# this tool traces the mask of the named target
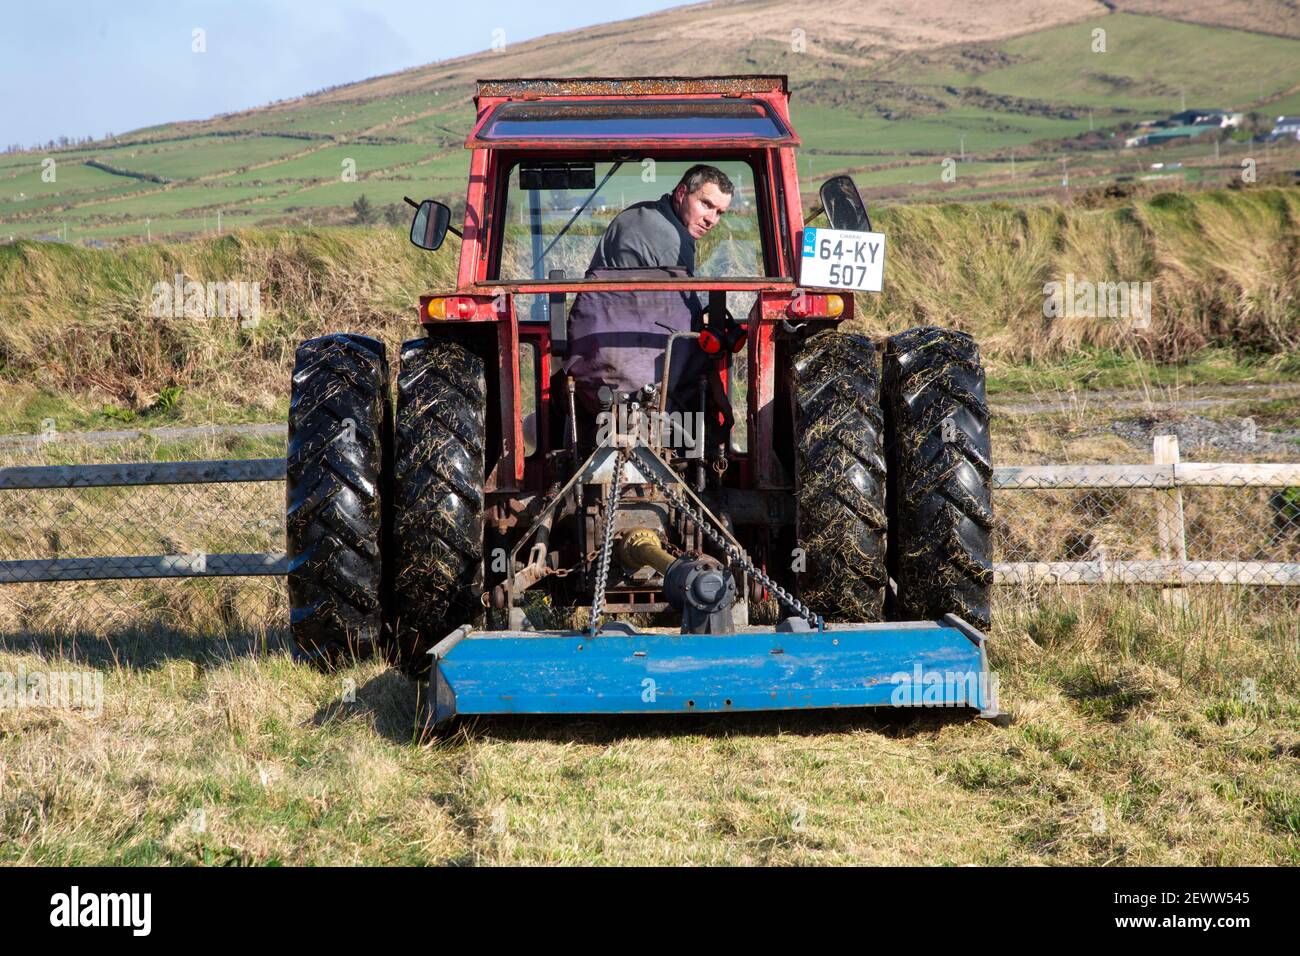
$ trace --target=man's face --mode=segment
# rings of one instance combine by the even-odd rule
[[[674,192],[673,201],[674,208],[680,220],[692,238],[699,239],[715,226],[730,205],[732,197],[721,191],[717,185],[712,183],[705,183],[693,193],[687,193],[685,184],[679,184]]]

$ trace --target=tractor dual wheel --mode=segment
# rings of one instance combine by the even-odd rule
[[[325,667],[371,656],[380,644],[382,624],[381,597],[383,517],[383,480],[389,423],[388,370],[382,343],[359,335],[333,334],[305,342],[297,349],[289,411],[286,486],[286,535],[291,634],[298,655]]]
[[[826,331],[811,336],[796,355],[792,366],[795,409],[798,541],[806,567],[800,578],[802,599],[831,621],[868,622],[881,620],[886,577],[885,459],[882,447],[883,422],[880,404],[880,378],[878,352],[868,336],[848,332]]]
[[[422,338],[404,343],[397,385],[392,502],[391,590],[388,599],[397,665],[409,675],[419,677],[428,671],[428,650],[456,627],[478,622],[483,614],[484,471],[486,416],[486,386],[483,359],[455,342]]]
[[[883,384],[888,470],[888,565],[898,593],[890,615],[896,619],[936,619],[953,612],[981,630],[990,626],[990,592],[993,579],[990,536],[993,523],[991,500],[992,463],[984,373],[975,341],[965,333],[926,326],[891,336],[884,355]]]

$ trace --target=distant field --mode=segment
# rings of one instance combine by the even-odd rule
[[[424,195],[448,196],[457,192],[464,193],[464,182],[429,176],[421,166],[356,182],[331,182],[302,189],[276,197],[259,206],[264,212],[327,207],[349,206],[364,194],[371,203],[386,204],[401,202],[404,196],[420,191]]]
[[[310,148],[312,143],[300,140],[269,136],[255,136],[244,138],[205,138],[160,144],[157,148],[145,147],[124,154],[120,152],[107,161],[115,168],[161,176],[173,180],[182,180],[211,175],[234,168],[272,160]]]
[[[93,207],[89,214],[93,218],[124,216],[135,216],[142,217],[156,213],[162,216],[191,209],[212,208],[229,208],[242,202],[262,196],[265,192],[257,187],[226,187],[215,185],[196,185],[150,193],[146,195],[115,200]]]
[[[1260,107],[1260,110],[1270,117],[1275,117],[1281,115],[1294,115],[1300,112],[1300,90]]]
[[[330,134],[355,132],[412,121],[423,114],[445,108],[445,96],[432,95],[418,97],[406,96],[369,102],[342,103],[260,115],[246,124],[237,124],[249,129],[301,132],[305,131]]]
[[[75,192],[93,192],[123,184],[123,178],[97,168],[66,161],[55,166],[53,171],[54,181],[46,182],[42,175],[42,167],[38,164],[29,164],[7,171],[7,175],[0,177],[0,195],[10,199],[20,194],[30,198],[43,197],[54,197]]]
[[[857,9],[845,3],[802,13],[798,21],[772,0],[681,8],[672,24],[650,17],[538,40],[335,89],[316,96],[198,122],[160,125],[106,143],[0,157],[0,238],[63,235],[69,239],[172,238],[215,229],[215,212],[235,224],[315,225],[351,222],[351,207],[363,194],[373,207],[390,205],[409,195],[461,201],[469,159],[462,143],[474,120],[471,76],[696,73],[697,64],[683,65],[680,44],[703,14],[719,39],[709,68],[717,73],[778,72],[790,75],[793,121],[804,142],[798,167],[808,203],[824,178],[851,169],[872,205],[1002,196],[1014,202],[1050,194],[1062,184],[1061,158],[1067,158],[1073,187],[1110,184],[1117,176],[1149,177],[1153,162],[1184,162],[1171,184],[1223,183],[1239,174],[1243,147],[1226,143],[1217,162],[1210,141],[1137,150],[1115,149],[1117,125],[1167,115],[1183,105],[1257,110],[1264,117],[1300,110],[1300,39],[1226,28],[1230,14],[1201,6],[1173,9],[1157,0],[1136,0],[1119,7],[1177,17],[1102,13],[1102,6],[1077,0],[1053,10],[1040,29],[1006,28],[1024,17],[1020,0],[991,0],[977,8],[943,12],[931,4],[910,5],[906,18],[888,9]],[[1269,151],[1266,166],[1277,173],[1300,166],[1300,147]],[[59,163],[56,182],[42,182],[40,162],[49,154]],[[806,30],[808,50],[795,51],[786,37],[793,25]],[[964,157],[954,182],[943,181],[940,163]],[[1105,30],[1105,53],[1093,52],[1093,30]],[[345,160],[355,161],[356,182],[344,180]],[[90,159],[111,167],[106,172],[83,165]],[[1292,22],[1280,6],[1274,20]],[[1258,20],[1269,5],[1253,4]]]
[[[125,178],[87,166],[65,163],[56,168],[56,181],[51,183],[42,182],[40,167],[9,178],[0,179],[0,216],[30,214],[37,210],[82,203],[84,209],[76,214],[78,218],[91,208],[84,204],[126,194],[158,188],[157,184],[135,179]]]
[[[304,180],[339,179],[348,168],[358,176],[363,176],[375,171],[412,163],[428,158],[434,148],[423,144],[379,145],[352,144],[344,146],[330,146],[293,159],[223,177],[220,181],[230,183],[271,183]]]
[[[1296,85],[1300,44],[1293,40],[1122,14],[1083,23],[1050,29],[1007,41],[1002,47],[1009,55],[1026,60],[979,76],[978,84],[991,92],[1102,107],[1124,104],[1131,109],[1156,113],[1177,111],[1185,94],[1187,107],[1217,106],[1237,109]],[[1106,53],[1092,53],[1092,30],[1106,29]]]

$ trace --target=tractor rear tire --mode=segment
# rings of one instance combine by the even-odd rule
[[[806,565],[801,578],[801,597],[814,610],[838,622],[869,622],[881,620],[886,576],[885,460],[882,447],[883,424],[879,398],[880,375],[877,350],[868,337],[850,332],[824,331],[807,339],[793,361],[793,389],[795,405],[798,540]]]
[[[455,342],[423,338],[403,344],[397,388],[392,510],[393,555],[390,610],[398,666],[411,677],[422,677],[429,669],[428,650],[458,626],[479,623],[483,614],[484,471],[486,419],[486,385],[483,359]]]
[[[303,342],[297,349],[291,389],[286,481],[286,536],[291,633],[296,654],[325,668],[371,656],[381,639],[382,487],[388,432],[388,368],[382,343],[359,335],[333,334]]]
[[[936,619],[953,612],[981,630],[990,627],[990,592],[993,579],[990,536],[993,523],[991,496],[992,465],[985,379],[977,345],[969,334],[927,326],[891,336],[885,352],[883,379],[888,461],[889,571],[898,588],[892,615],[899,619]]]

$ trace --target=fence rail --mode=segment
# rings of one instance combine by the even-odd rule
[[[234,436],[269,439],[287,437],[287,425],[282,423],[264,424],[238,424],[76,432],[57,432],[53,428],[41,433],[0,435],[0,450],[33,449],[49,447],[54,445],[117,445],[141,439],[149,439],[160,443],[218,438]]]
[[[286,575],[289,565],[284,552],[254,552],[212,553],[196,550],[183,554],[121,555],[0,560],[0,584],[137,579],[201,578]],[[0,469],[0,491],[12,491],[224,484],[285,481],[285,458],[210,460],[9,467]]]
[[[0,468],[0,489],[43,489],[63,488],[273,481],[284,481],[286,467],[284,458],[159,462],[41,466],[23,466]]]
[[[1300,586],[1300,563],[1244,561],[1204,561],[1184,560],[1162,561],[1115,561],[1099,560],[1091,562],[999,562],[994,565],[995,583],[1004,584],[1050,583],[1055,584],[1141,584],[1171,586],[1191,584],[1231,584],[1257,586]]]
[[[210,554],[196,553],[184,555],[125,556],[0,561],[0,584],[67,581],[176,578],[287,575],[288,563],[285,553],[224,553]]]
[[[1171,464],[1055,465],[995,467],[992,484],[995,489],[1052,490],[1122,488],[1170,489],[1188,487],[1283,487],[1300,484],[1300,463],[1266,464],[1230,463],[1175,463]]]

